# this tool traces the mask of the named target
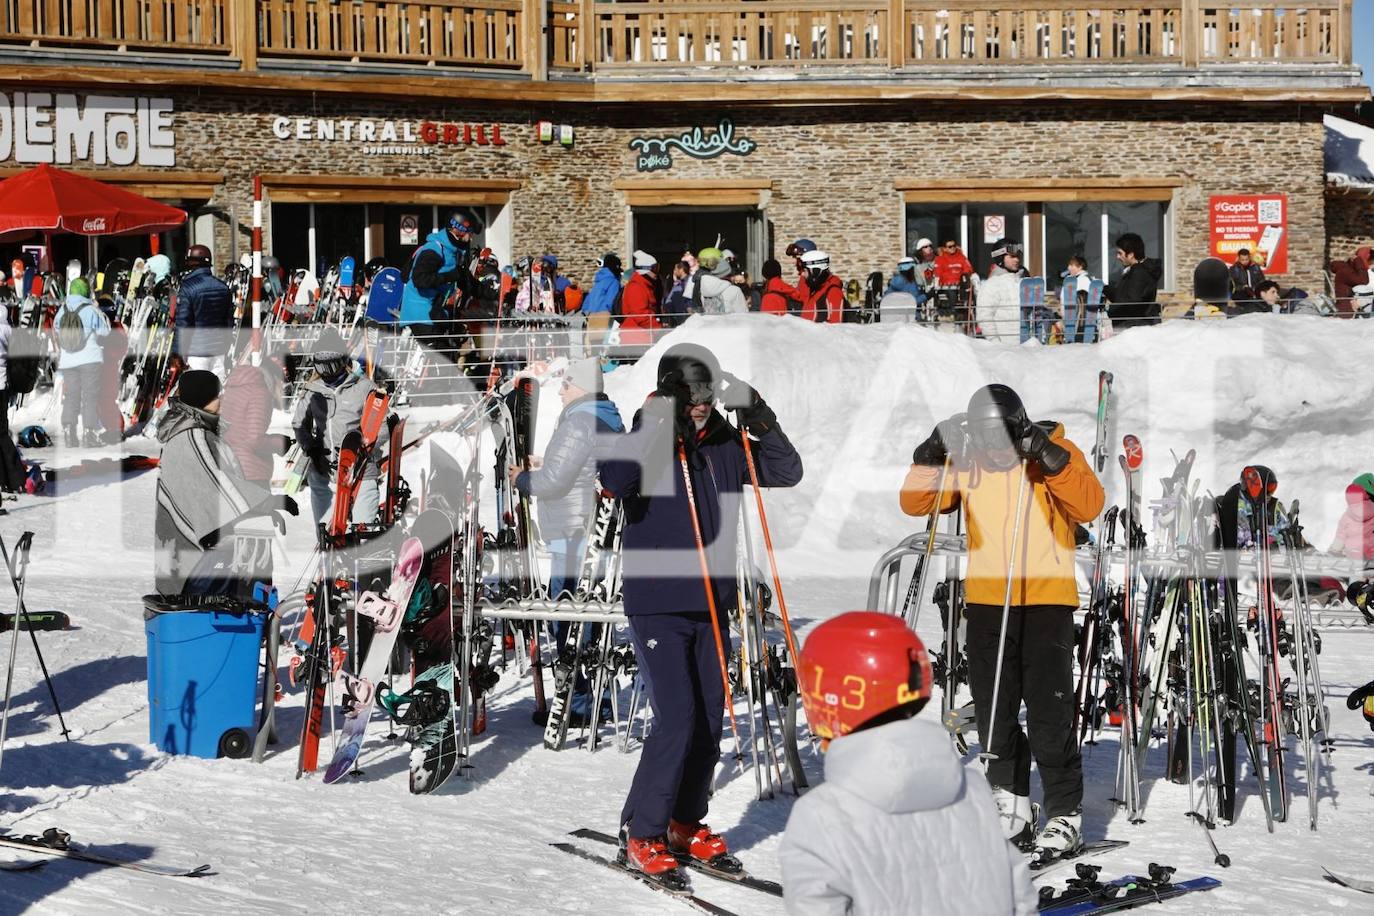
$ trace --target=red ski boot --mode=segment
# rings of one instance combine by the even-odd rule
[[[710,869],[732,874],[742,872],[742,866],[738,859],[730,855],[725,840],[702,823],[686,824],[671,820],[667,837],[667,845],[672,854],[680,859],[688,859]]]
[[[642,873],[648,878],[672,890],[683,891],[690,889],[690,884],[677,859],[669,850],[662,836],[643,838],[629,838],[624,849],[625,864],[629,868]]]

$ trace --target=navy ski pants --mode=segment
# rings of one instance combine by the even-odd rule
[[[690,824],[705,819],[715,768],[719,758],[725,699],[709,613],[631,615],[629,622],[641,679],[653,712],[652,727],[645,744],[619,823],[629,825],[629,836],[635,839],[665,835],[671,819]],[[722,637],[729,652],[728,629]]]

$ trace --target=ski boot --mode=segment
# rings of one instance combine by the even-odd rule
[[[690,882],[677,858],[670,852],[663,836],[640,838],[628,838],[628,825],[621,828],[619,839],[620,843],[617,861],[629,869],[643,873],[649,879],[675,892],[686,892],[690,890]]]
[[[1081,833],[1082,820],[1081,811],[1066,815],[1060,815],[1049,819],[1045,829],[1036,840],[1034,860],[1037,864],[1043,865],[1058,859],[1073,857],[1082,851],[1084,845]]]
[[[1035,832],[1039,816],[1039,806],[1032,803],[1029,797],[1014,794],[1010,789],[994,788],[994,798],[1002,821],[1005,837],[1022,852],[1029,852],[1034,848]]]
[[[743,871],[742,863],[729,853],[724,839],[701,823],[688,824],[671,819],[667,836],[668,851],[679,859],[690,859],[711,869],[737,875]]]

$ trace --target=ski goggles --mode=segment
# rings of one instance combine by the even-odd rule
[[[712,404],[715,399],[714,385],[706,382],[692,382],[687,385],[687,401],[690,406],[696,406]]]

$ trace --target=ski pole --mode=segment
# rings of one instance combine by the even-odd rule
[[[70,731],[66,725],[54,685],[38,642],[35,630],[30,626],[29,635],[56,714],[58,718],[62,736],[68,741],[71,740]],[[27,619],[29,613],[22,599],[22,584],[13,576],[10,564],[10,556],[4,545],[3,538],[0,538],[0,557],[11,572],[10,579],[12,586],[16,591],[17,599],[24,618]],[[17,547],[24,548],[26,565],[32,532],[24,532]],[[15,620],[17,625],[20,618],[17,614]]]
[[[989,762],[998,758],[991,750],[1000,691],[1014,579],[1015,559],[1019,544],[1025,508],[1025,493],[1028,476],[1027,469],[1028,459],[1022,458],[1020,466],[1020,478],[1008,566],[1008,571],[1001,620],[999,641],[987,738],[983,741],[984,747],[979,756],[987,770]]]
[[[678,458],[682,471],[703,582],[717,654],[736,753],[736,760],[741,770],[743,766],[742,746],[734,710],[733,695],[728,673],[725,651],[720,626],[720,620],[715,600],[700,520],[698,514],[684,442],[679,436],[677,446]]]
[[[17,599],[7,671],[3,712],[0,716],[0,759],[2,759],[7,732],[8,720],[11,704],[14,669],[17,656],[17,649],[20,626],[20,615],[23,610],[23,594],[26,578],[30,547],[33,533],[27,531],[22,534],[16,548],[13,566],[7,563],[12,580],[16,582]]]
[[[767,520],[755,462],[753,456],[750,438],[741,425],[741,438],[750,481],[755,494],[756,505],[772,578],[785,638],[791,657],[795,665],[799,656],[781,583],[769,526]],[[687,468],[684,462],[684,473]]]
[[[937,495],[928,519],[926,544],[919,569],[916,571],[913,591],[915,595],[909,595],[909,600],[914,598],[915,610],[909,623],[912,630],[916,629],[925,598],[925,585],[929,578],[929,571],[933,557],[938,527],[938,521],[952,463],[951,458],[947,455],[942,465],[937,490]]]

